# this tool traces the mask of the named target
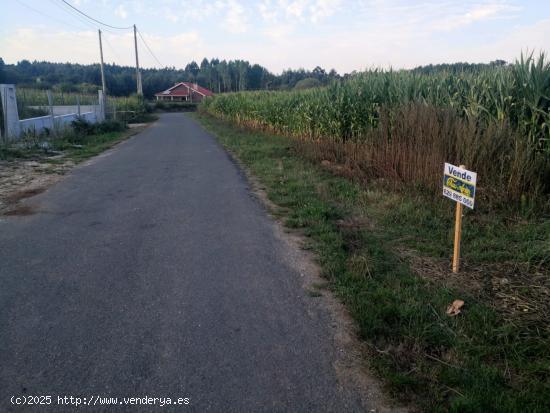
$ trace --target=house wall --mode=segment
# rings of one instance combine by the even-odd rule
[[[191,101],[196,103],[201,102],[204,97],[202,94],[195,91],[189,86],[185,85],[180,85],[170,90],[173,92],[181,92],[185,93],[185,96],[161,95],[156,96],[156,100],[167,101]]]
[[[156,100],[159,101],[164,101],[168,102],[172,101],[177,102],[188,101],[188,97],[186,96],[156,96]]]

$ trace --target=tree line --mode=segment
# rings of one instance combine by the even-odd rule
[[[319,66],[312,70],[300,69],[296,70],[288,69],[279,74],[274,74],[261,65],[242,60],[224,60],[204,58],[199,65],[194,61],[186,65],[184,69],[169,67],[158,69],[141,69],[144,96],[150,98],[156,93],[164,90],[176,83],[184,81],[197,83],[217,93],[251,90],[287,90],[296,87],[308,87],[324,85],[342,77],[334,70],[326,71]],[[13,83],[21,87],[48,89],[52,88],[67,92],[95,93],[101,84],[101,78],[99,64],[52,63],[54,62],[21,60],[15,64],[6,64],[0,57],[0,83]],[[108,94],[118,96],[127,96],[136,92],[135,67],[104,64]]]
[[[141,69],[144,95],[149,98],[179,82],[185,81],[196,83],[217,93],[253,90],[286,90],[307,88],[326,85],[333,81],[353,77],[361,73],[354,71],[348,74],[340,75],[333,69],[328,72],[318,66],[312,70],[300,69],[288,69],[279,74],[274,74],[264,67],[244,60],[224,60],[204,58],[199,65],[194,60],[182,69],[171,67],[159,69]],[[80,64],[22,60],[14,64],[6,64],[0,56],[0,83],[13,83],[21,87],[59,90],[65,92],[96,93],[101,84],[101,78],[99,64]],[[136,92],[135,67],[112,64],[105,64],[105,74],[108,93],[115,96],[127,96]],[[479,63],[457,63],[420,66],[410,71],[419,74],[432,74],[445,71],[455,74],[480,71],[487,67],[506,66],[506,61],[497,60],[487,64]]]

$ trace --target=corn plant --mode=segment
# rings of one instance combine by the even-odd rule
[[[493,174],[502,173],[499,177],[485,177],[515,184],[514,188],[548,194],[550,187],[548,182],[550,157],[550,64],[545,54],[541,53],[537,58],[530,54],[507,66],[492,66],[475,72],[422,74],[404,70],[395,71],[371,70],[325,87],[294,91],[262,91],[221,94],[204,100],[202,109],[214,115],[239,124],[314,142],[322,146],[324,142],[364,144],[383,152],[378,137],[382,128],[386,147],[405,156],[391,167],[409,162],[407,170],[412,170],[427,158],[413,153],[415,148],[404,140],[407,134],[410,143],[422,141],[426,151],[430,147],[441,147],[441,156],[460,163],[467,157],[473,164],[468,166]],[[414,116],[421,116],[425,128],[445,130],[449,136],[434,135],[414,124]],[[398,119],[410,105],[420,109],[406,111],[408,126]],[[460,136],[461,147],[451,141],[451,135],[459,137],[459,132],[468,136]],[[486,167],[490,163],[501,165],[500,171]],[[501,136],[506,136],[506,141],[490,143],[486,139],[505,139]],[[456,130],[450,131],[442,122],[451,123]],[[423,136],[430,136],[434,141],[428,146]],[[427,177],[417,176],[418,180],[427,184]],[[392,176],[400,176],[397,171],[387,171]],[[377,154],[370,151],[369,158],[376,158]],[[512,196],[519,199],[524,193],[517,193]],[[445,150],[437,140],[446,142]],[[422,112],[422,107],[435,109]],[[435,176],[435,169],[426,175]]]

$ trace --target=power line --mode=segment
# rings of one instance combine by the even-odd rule
[[[102,38],[106,41],[106,43],[113,54],[113,56],[117,58],[120,61],[122,61],[121,57],[120,59],[120,54],[117,52],[108,39],[107,35]],[[122,64],[121,62],[120,64]],[[114,59],[113,60],[114,62]]]
[[[64,3],[60,3],[56,0],[50,0],[50,2],[60,9],[65,13],[72,17],[77,19],[88,27],[92,28],[94,31],[100,28],[100,26],[93,23],[71,8],[65,7]],[[116,34],[115,32],[109,29],[103,28],[102,29],[103,32],[107,32],[112,34]]]
[[[76,19],[87,28],[91,28],[95,31],[98,27],[70,9],[68,9],[64,7],[59,3],[55,0],[49,0],[49,1],[69,16]]]
[[[161,67],[165,67],[164,66],[152,51],[151,49],[145,40],[143,36],[139,30],[137,30],[138,33],[142,41],[146,47],[149,52],[156,61]]]
[[[126,27],[119,27],[110,25],[100,21],[96,19],[81,11],[77,8],[72,5],[65,0],[62,0],[63,4],[64,3],[79,13],[91,20],[104,26],[109,27],[113,29],[125,30],[133,28],[132,26]]]
[[[32,7],[26,4],[19,0],[16,0],[18,3],[27,8],[35,12],[36,13],[48,18],[51,19],[55,20],[66,25],[68,25],[79,30],[83,29],[74,25],[58,18],[51,16],[50,15]]]

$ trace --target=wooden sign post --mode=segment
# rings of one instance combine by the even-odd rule
[[[455,220],[454,241],[453,258],[452,265],[452,269],[453,273],[458,273],[459,271],[460,249],[461,237],[462,215],[462,211],[463,207],[461,203],[457,201],[456,206]]]
[[[464,164],[457,167],[446,162],[444,168],[443,191],[443,195],[451,199],[456,202],[454,241],[452,268],[453,273],[458,273],[459,271],[462,218],[463,212],[463,205],[473,209],[474,205],[477,177],[477,173],[466,170]]]

